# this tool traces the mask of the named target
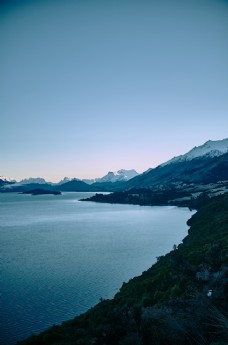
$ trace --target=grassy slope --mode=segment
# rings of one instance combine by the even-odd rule
[[[59,326],[55,326],[37,336],[31,337],[20,344],[64,344],[87,345],[92,344],[115,345],[120,344],[124,345],[179,344],[228,344],[228,310],[227,305],[228,283],[228,194],[213,200],[199,210],[188,222],[190,227],[189,234],[177,249],[158,259],[158,262],[140,276],[135,278],[124,284],[113,300],[104,300],[84,314]],[[212,290],[212,297],[207,296],[208,290]]]

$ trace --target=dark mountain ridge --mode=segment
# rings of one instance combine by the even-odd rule
[[[84,182],[79,180],[78,180],[75,179],[68,182],[64,183],[60,185],[55,186],[55,190],[69,192],[74,192],[72,191],[79,192],[88,192],[100,190],[96,188],[92,186],[91,186]]]
[[[124,184],[125,189],[136,188],[144,188],[167,187],[174,184],[181,183],[202,183],[206,184],[211,183],[215,183],[219,181],[228,180],[228,152],[218,157],[201,157],[193,159],[189,161],[171,163],[163,166],[161,165],[145,173],[135,177]]]
[[[193,183],[198,184],[203,184],[216,183],[220,181],[228,180],[228,139],[216,141],[209,141],[202,145],[194,148],[185,154],[174,158],[173,159],[130,179],[126,181],[118,181],[114,182],[105,180],[105,182],[100,181],[92,184],[88,184],[82,180],[74,179],[61,184],[54,185],[47,183],[42,183],[42,186],[37,183],[35,184],[24,184],[20,185],[16,184],[10,188],[5,186],[8,182],[0,180],[0,192],[19,192],[40,187],[43,189],[49,189],[59,191],[74,191],[79,192],[107,191],[112,192],[123,191],[135,188],[165,189],[182,184],[189,184]]]
[[[6,187],[5,183],[0,189],[0,192],[4,193],[13,192],[24,192],[35,189],[39,189],[53,191],[59,192],[63,191],[68,192],[85,192],[102,191],[102,189],[97,186],[91,186],[82,181],[74,179],[68,182],[64,183],[60,185],[55,185],[47,183],[41,183],[43,184],[35,183],[31,183],[18,185],[17,183],[14,187],[14,184],[11,185]]]
[[[13,185],[14,183],[15,182],[8,181],[0,178],[0,188],[7,185]]]

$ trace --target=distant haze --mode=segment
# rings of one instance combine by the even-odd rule
[[[0,154],[0,175],[9,176],[18,180],[30,177],[43,177],[47,180],[56,181],[66,176],[81,178],[95,178],[120,169],[136,169],[139,173],[184,153],[210,139],[215,140],[227,138],[228,118],[228,2],[224,0],[161,1],[131,0],[84,0],[66,1],[62,0],[14,1],[0,2],[0,93],[1,115]]]

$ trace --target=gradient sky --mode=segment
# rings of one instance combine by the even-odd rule
[[[18,179],[40,176],[55,182],[65,176],[83,178],[103,177],[108,171],[133,168],[142,172],[209,140],[228,138],[228,1],[210,0],[151,1],[147,0],[74,0],[50,0],[24,1],[0,1],[0,92],[1,116],[0,155],[0,174]]]

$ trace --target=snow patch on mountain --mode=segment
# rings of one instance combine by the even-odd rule
[[[0,176],[0,180],[4,181],[5,182],[14,182],[16,181],[11,179],[11,178],[3,176]]]
[[[91,184],[96,182],[98,183],[113,182],[122,181],[126,181],[138,175],[138,173],[133,169],[129,170],[121,169],[120,170],[113,172],[109,172],[104,176],[101,178],[96,178],[91,180],[85,179],[82,181],[88,184]]]
[[[105,182],[113,182],[122,181],[126,181],[138,175],[138,174],[134,169],[128,170],[122,169],[115,172],[107,172],[109,173],[101,178],[97,179],[96,178],[96,182],[100,182],[98,183]]]
[[[82,179],[82,181],[90,185],[98,181],[95,181],[98,179]]]
[[[17,183],[18,185],[33,184],[33,183],[36,184],[45,184],[47,183],[44,178],[43,178],[37,177],[39,178],[30,178],[24,179]]]
[[[57,183],[57,185],[61,185],[68,182],[75,180],[80,181],[79,179],[75,178],[64,177],[61,181]]]
[[[210,158],[217,157],[224,154],[228,152],[228,138],[222,140],[214,141],[210,140],[205,143],[201,146],[195,147],[188,152],[186,154],[175,157],[168,161],[160,165],[162,167],[169,164],[178,163],[186,161],[190,161],[196,158],[202,158],[202,157],[206,158]]]

